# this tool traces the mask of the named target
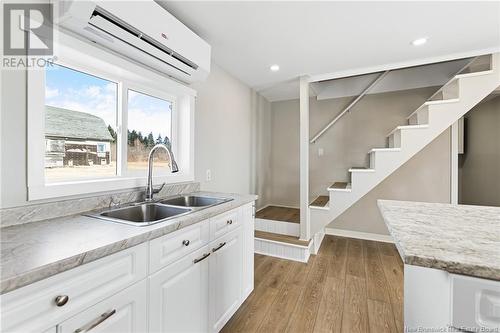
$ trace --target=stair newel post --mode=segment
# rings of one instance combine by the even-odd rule
[[[300,79],[300,239],[305,240],[311,239],[310,230],[309,199],[309,122],[309,76],[301,76]]]

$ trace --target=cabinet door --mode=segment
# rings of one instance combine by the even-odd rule
[[[150,332],[207,332],[208,328],[208,269],[210,252],[208,246],[206,246],[198,250],[173,263],[159,271],[150,277],[149,295],[150,313],[149,318],[150,328]]]
[[[58,325],[58,333],[82,333],[87,332],[98,333],[102,332],[111,333],[138,333],[147,331],[147,281],[145,279],[137,283],[74,316]]]
[[[224,326],[240,305],[242,281],[242,249],[241,228],[239,228],[211,243],[210,247],[212,254],[209,261],[210,279],[210,332],[217,332]]]
[[[243,262],[242,289],[242,302],[246,299],[254,289],[254,206],[252,202],[251,204],[244,205],[241,209],[242,232],[243,248],[243,257],[242,264]]]

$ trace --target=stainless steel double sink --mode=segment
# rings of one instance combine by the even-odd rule
[[[133,203],[122,207],[111,209],[96,213],[86,214],[88,216],[108,221],[138,226],[145,226],[166,221],[173,218],[186,215],[196,211],[218,205],[233,200],[231,199],[191,195],[187,195],[151,202]]]

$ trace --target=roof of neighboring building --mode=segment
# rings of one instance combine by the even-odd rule
[[[56,137],[78,139],[85,140],[112,141],[113,139],[106,124],[103,119],[94,115],[87,113],[49,106],[45,106],[45,137]]]

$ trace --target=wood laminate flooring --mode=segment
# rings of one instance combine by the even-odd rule
[[[255,254],[255,289],[222,330],[222,332],[338,332],[353,333],[357,332],[392,333],[403,332],[403,264],[395,247],[391,244],[331,236],[326,236],[317,256],[311,256],[307,264]]]
[[[256,218],[294,223],[300,223],[300,210],[295,208],[291,208],[278,206],[268,206],[256,212]]]

